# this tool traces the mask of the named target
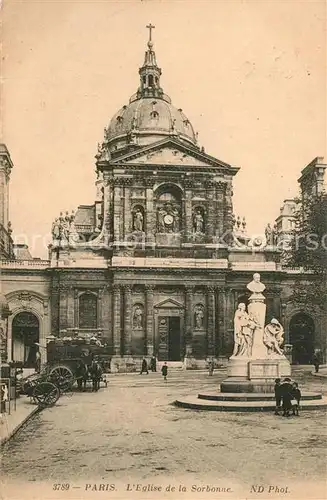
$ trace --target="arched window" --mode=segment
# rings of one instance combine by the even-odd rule
[[[154,81],[153,79],[153,75],[149,75],[148,78],[148,84],[149,86],[153,86]]]
[[[83,328],[88,329],[97,328],[98,303],[97,296],[92,293],[87,292],[82,294],[79,298],[79,328]]]

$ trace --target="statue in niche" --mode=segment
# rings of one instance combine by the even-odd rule
[[[133,215],[133,230],[135,231],[142,232],[144,229],[144,219],[143,214],[140,208],[136,208],[136,209]]]
[[[135,306],[133,317],[133,324],[134,328],[139,329],[143,328],[143,309],[141,306],[137,305],[138,306]]]
[[[159,207],[157,211],[157,225],[158,231],[159,233],[163,233],[166,231],[164,218],[167,214],[166,210],[162,207]]]
[[[281,347],[284,341],[284,330],[282,326],[276,318],[272,318],[269,324],[268,323],[264,329],[263,342],[267,349],[268,356],[281,355],[283,356],[284,354]]]
[[[193,229],[195,233],[204,233],[204,220],[201,209],[199,209],[199,208],[195,210],[193,216]]]
[[[204,326],[204,309],[202,305],[198,305],[195,309],[194,317],[195,321],[195,328],[198,329],[202,329]]]

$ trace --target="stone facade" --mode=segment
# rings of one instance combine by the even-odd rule
[[[208,357],[223,362],[231,354],[233,345],[233,318],[238,303],[247,301],[244,291],[254,272],[259,272],[266,286],[267,320],[275,316],[286,326],[286,342],[292,343],[289,333],[294,315],[305,314],[313,321],[308,359],[313,348],[326,349],[323,325],[307,311],[295,311],[289,302],[290,288],[294,275],[281,267],[279,250],[271,245],[265,247],[247,236],[245,220],[237,222],[233,214],[233,178],[239,169],[208,154],[198,146],[196,134],[182,110],[174,108],[160,86],[161,70],[157,67],[153,44],[149,42],[144,64],[140,70],[140,87],[129,103],[116,114],[105,131],[105,136],[96,156],[96,200],[93,206],[81,205],[75,214],[62,214],[53,222],[49,261],[29,260],[2,260],[1,278],[5,295],[11,310],[8,326],[8,357],[29,364],[33,357],[33,342],[40,342],[42,358],[45,362],[46,336],[98,336],[109,345],[116,365],[124,366],[144,356],[156,355],[159,361],[184,362],[189,367],[203,366]]]

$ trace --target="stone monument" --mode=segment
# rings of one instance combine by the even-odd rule
[[[282,349],[284,329],[276,318],[272,318],[269,324],[265,324],[266,308],[264,292],[266,287],[260,280],[260,274],[254,273],[252,281],[246,286],[250,294],[247,310],[245,303],[239,303],[234,318],[234,348],[233,353],[228,362],[228,378],[221,383],[221,392],[250,393],[248,392],[262,393],[273,392],[275,378],[290,376],[291,372],[291,366]]]

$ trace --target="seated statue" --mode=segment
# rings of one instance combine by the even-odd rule
[[[267,347],[268,355],[272,355],[276,354],[280,355],[284,355],[283,350],[282,352],[281,346],[284,341],[283,333],[284,335],[284,330],[282,326],[276,318],[272,318],[269,324],[268,323],[264,329],[263,340],[264,345]]]

